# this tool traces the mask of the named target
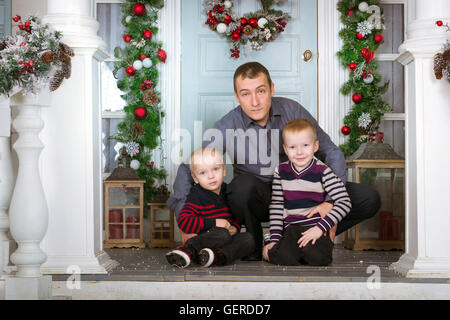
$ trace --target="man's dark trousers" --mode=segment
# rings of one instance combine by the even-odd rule
[[[242,174],[237,176],[228,184],[227,195],[230,208],[233,213],[239,220],[241,224],[245,225],[247,231],[253,235],[255,242],[255,254],[260,255],[262,251],[263,238],[261,222],[269,222],[269,206],[271,199],[271,194],[272,188],[271,183],[266,183],[249,174]],[[347,182],[346,188],[352,203],[352,208],[350,212],[338,225],[336,234],[339,234],[359,223],[374,216],[381,207],[381,202],[380,197],[377,191],[370,187],[365,185]]]

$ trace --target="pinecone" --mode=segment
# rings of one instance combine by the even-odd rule
[[[50,81],[50,91],[54,91],[59,88],[62,83],[64,79],[64,74],[62,70],[58,70]]]
[[[67,65],[71,65],[71,59],[69,55],[62,51],[60,51],[60,53],[59,58],[62,63]]]
[[[63,73],[65,78],[68,79],[70,78],[71,74],[71,64],[65,64],[63,65],[62,66],[61,70]]]
[[[243,30],[243,32],[247,35],[249,35],[253,33],[253,29],[251,25],[246,25]]]
[[[59,48],[60,52],[63,52],[71,57],[75,56],[74,55],[74,52],[72,48],[65,44],[61,42],[59,44]]]
[[[154,106],[158,104],[159,98],[157,94],[151,89],[148,89],[143,92],[143,102],[150,106]]]
[[[216,24],[212,23],[210,25],[209,23],[209,27],[212,31],[216,30],[217,26]]]
[[[49,64],[53,62],[54,60],[54,53],[51,51],[47,51],[42,55],[41,59],[44,63]]]
[[[438,80],[442,79],[443,75],[443,71],[446,67],[446,62],[444,58],[442,53],[437,53],[434,57],[434,71],[435,75]]]
[[[145,129],[142,128],[142,126],[140,122],[135,122],[135,126],[132,132],[134,134],[141,135],[145,134]]]

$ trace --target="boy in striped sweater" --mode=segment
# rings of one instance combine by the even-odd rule
[[[329,236],[329,231],[351,211],[351,200],[342,181],[322,162],[314,157],[314,153],[318,150],[319,146],[314,125],[306,119],[296,119],[286,124],[282,133],[284,150],[289,160],[279,165],[275,171],[272,187],[272,197],[270,205],[270,243],[263,248],[263,257],[271,263],[281,265],[298,265],[305,264],[319,266],[329,265],[332,261],[333,243]],[[333,204],[331,211],[322,217],[320,213],[314,213],[312,209],[325,201],[326,194],[331,197]]]
[[[226,174],[226,167],[221,153],[212,147],[202,147],[193,152],[190,158],[190,168],[195,184],[191,189],[189,194],[177,220],[178,226],[184,233],[197,235],[189,239],[182,245],[176,249],[166,254],[167,261],[172,265],[184,268],[190,265],[192,261],[197,263],[204,267],[229,264],[236,260],[248,255],[254,251],[254,240],[250,233],[240,233],[240,224],[232,215],[226,201],[226,185],[223,181]]]

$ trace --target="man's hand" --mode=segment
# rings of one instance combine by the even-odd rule
[[[237,228],[234,226],[230,225],[230,227],[228,229],[230,236],[233,236],[237,234],[238,232]]]
[[[318,239],[322,236],[323,232],[319,227],[315,226],[302,233],[302,237],[299,239],[297,243],[298,243],[300,248],[305,247],[311,240],[313,245],[314,245],[317,239]]]
[[[197,236],[197,234],[193,233],[195,234],[188,234],[181,231],[180,230],[182,244],[185,244],[186,241],[191,238],[195,236]]]
[[[330,212],[333,207],[333,204],[326,202],[324,202],[319,205],[311,209],[310,213],[308,214],[307,218],[310,218],[317,213],[319,213],[321,217],[322,218],[323,218]]]
[[[263,252],[263,258],[267,261],[269,261],[268,251],[272,249],[277,242],[272,242],[270,243],[265,246],[264,245]]]
[[[229,229],[229,228],[231,225],[227,220],[223,219],[216,219],[216,227],[220,227],[222,228]]]

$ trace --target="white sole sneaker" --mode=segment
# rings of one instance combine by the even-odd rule
[[[185,268],[190,265],[191,261],[189,255],[184,252],[180,250],[173,250],[166,254],[166,258],[169,263],[174,266],[176,266],[180,268]]]
[[[203,248],[199,253],[200,259],[202,259],[202,267],[209,267],[213,264],[214,260],[214,253],[211,249],[207,248]],[[206,257],[207,255],[208,259],[203,260],[205,255]],[[204,262],[205,261],[207,262]]]

